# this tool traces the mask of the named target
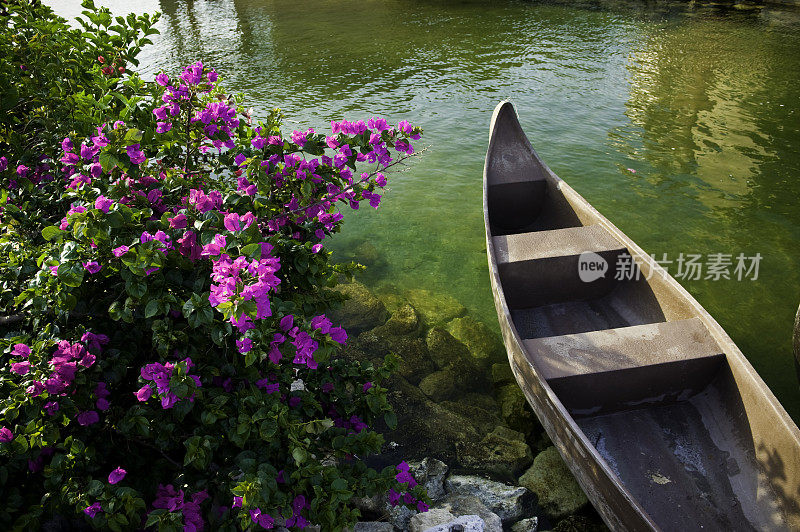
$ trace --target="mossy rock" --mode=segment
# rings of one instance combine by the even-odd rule
[[[451,368],[446,369],[434,372],[422,378],[419,384],[419,389],[435,402],[439,402],[454,396],[458,388],[456,381],[456,376]]]
[[[510,366],[508,362],[494,363],[491,365],[491,381],[496,388],[507,384],[516,383],[516,381]]]
[[[552,532],[608,532],[608,529],[601,520],[597,517],[593,519],[590,517],[583,515],[570,515],[558,522],[556,526],[552,530]]]
[[[401,377],[394,376],[389,384],[388,398],[396,413],[398,420],[398,429],[385,435],[386,441],[393,441],[399,444],[395,448],[396,457],[389,457],[395,464],[402,460],[432,457],[452,465],[456,460],[456,447],[465,442],[479,441],[482,433],[475,427],[470,419],[444,408],[428,398],[417,388]]]
[[[512,480],[533,461],[533,454],[529,446],[525,443],[523,435],[505,427],[499,426],[479,441],[465,442],[457,445],[458,457],[458,463],[464,468],[478,472],[490,473],[504,480]]]
[[[469,350],[471,355],[480,367],[488,369],[491,364],[505,361],[505,356],[503,346],[496,333],[487,327],[484,323],[480,322],[469,316],[453,318],[446,326],[447,331],[466,346]]]
[[[471,420],[477,429],[483,433],[489,433],[504,422],[497,414],[497,408],[491,409],[485,409],[462,398],[457,391],[453,400],[440,401],[440,405],[455,413],[465,417]],[[490,400],[494,403],[490,396]]]
[[[338,285],[333,289],[348,297],[341,307],[330,312],[329,317],[335,325],[345,328],[349,335],[353,336],[382,324],[386,321],[388,314],[382,302],[376,297],[371,292],[366,286],[358,282],[355,281]]]
[[[438,327],[434,327],[428,331],[426,338],[426,344],[432,359],[439,368],[443,368],[455,365],[460,365],[464,363],[471,363],[470,354],[466,346],[457,340],[445,330]]]
[[[497,400],[500,406],[500,413],[507,426],[526,435],[541,431],[541,426],[522,392],[517,384],[507,384],[496,388],[496,394]]]
[[[420,322],[419,317],[415,309],[410,305],[406,304],[393,311],[389,319],[382,325],[376,328],[375,334],[393,336],[408,335],[417,336],[420,331]]]
[[[425,325],[429,327],[438,325],[442,325],[456,318],[466,314],[466,308],[453,297],[442,293],[438,293],[423,289],[412,289],[406,295],[411,305],[416,309]]]
[[[575,513],[588,503],[588,499],[580,487],[555,447],[551,446],[537,455],[532,466],[519,478],[518,484],[530,490],[538,496],[540,507],[549,518],[556,520]]]

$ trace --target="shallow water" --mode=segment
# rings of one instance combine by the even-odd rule
[[[548,2],[495,1],[303,0],[142,0],[134,4],[120,0],[108,3],[115,12],[161,10],[164,14],[155,43],[140,55],[145,73],[176,69],[199,58],[218,69],[229,88],[246,93],[258,113],[277,105],[302,126],[321,126],[334,119],[381,115],[423,125],[429,150],[407,172],[392,176],[384,205],[376,212],[354,212],[332,246],[342,259],[367,241],[381,258],[362,278],[372,286],[400,290],[419,287],[450,293],[488,324],[496,324],[487,274],[481,203],[481,176],[492,109],[500,99],[511,98],[536,149],[551,168],[648,252],[674,260],[681,254],[732,254],[731,280],[680,280],[725,328],[796,420],[800,418],[800,396],[791,355],[792,321],[800,299],[800,110],[800,10],[773,7],[745,9],[698,3]],[[735,259],[738,254],[762,256],[757,280],[735,280]],[[77,2],[49,0],[61,15],[78,15]]]

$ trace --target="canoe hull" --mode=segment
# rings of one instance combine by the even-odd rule
[[[484,178],[484,211],[490,279],[499,322],[512,371],[526,398],[572,472],[607,525],[614,530],[800,530],[800,431],[733,342],[699,303],[640,248],[549,169],[531,147],[509,102],[500,102],[493,115]],[[559,280],[565,267],[547,255],[547,249],[534,249],[524,258],[513,246],[526,242],[547,242],[550,235],[567,235],[587,229],[603,231],[630,254],[644,279],[603,297],[584,286],[583,298],[593,300],[555,303],[547,289],[527,290],[524,272],[531,273],[530,282],[542,282],[542,264],[548,261],[559,271],[544,281],[566,291],[576,288]],[[531,199],[531,214],[518,204],[504,213],[495,190],[512,186],[524,191],[547,190],[550,197]],[[650,361],[638,337],[657,338],[661,329],[688,331],[689,339],[665,332],[664,340],[672,346],[660,357]],[[570,344],[598,356],[588,362],[599,367],[584,375],[568,358]],[[518,144],[498,161],[492,158],[501,142]],[[610,339],[625,347],[612,355],[601,346]],[[604,324],[580,322],[581,311]],[[626,381],[639,398],[627,397]],[[620,309],[621,299],[624,319],[608,308]],[[637,368],[629,360],[646,360]],[[530,176],[528,189],[520,176]],[[611,357],[604,368],[602,356]]]

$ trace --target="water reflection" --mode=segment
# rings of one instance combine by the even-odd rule
[[[152,75],[200,59],[216,67],[232,90],[245,92],[258,113],[279,105],[301,126],[319,126],[331,119],[379,114],[395,120],[403,117],[423,126],[431,149],[409,172],[393,177],[384,206],[376,213],[349,213],[349,224],[332,245],[340,257],[359,245],[369,245],[380,256],[366,279],[376,285],[446,291],[463,302],[480,320],[496,323],[486,275],[480,184],[490,113],[498,99],[512,98],[535,147],[551,167],[648,251],[655,253],[761,253],[764,257],[760,279],[750,283],[698,281],[685,284],[730,333],[796,418],[800,417],[800,400],[790,363],[789,340],[800,280],[800,210],[795,199],[800,195],[800,88],[800,10],[763,8],[745,11],[702,3],[605,1],[575,2],[372,0],[143,0],[136,4],[115,0],[110,5],[115,12],[159,9],[164,13],[154,45],[142,53],[143,68]],[[50,0],[61,10],[75,10],[73,2]]]

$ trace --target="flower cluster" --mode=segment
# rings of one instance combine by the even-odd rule
[[[201,506],[204,501],[209,498],[208,492],[204,490],[193,493],[188,501],[183,490],[177,490],[171,485],[164,486],[159,484],[155,499],[152,504],[153,508],[158,509],[165,509],[169,512],[181,512],[184,519],[184,532],[199,532],[203,530],[205,523],[201,514]]]
[[[202,386],[200,377],[187,373],[194,365],[189,357],[176,364],[169,362],[163,364],[156,362],[145,365],[140,371],[141,378],[145,381],[151,381],[153,384],[147,384],[142,387],[134,394],[140,402],[145,402],[153,396],[153,385],[155,385],[155,394],[161,401],[162,409],[171,409],[181,399],[172,389],[173,376],[178,368],[185,377],[180,380],[190,379],[198,389]],[[188,397],[190,402],[194,401],[194,394]]]
[[[392,506],[397,506],[401,501],[407,505],[411,505],[416,504],[418,512],[426,512],[429,508],[427,504],[420,500],[417,500],[408,490],[405,493],[396,491],[393,488],[389,490],[389,501]],[[409,471],[409,466],[407,462],[403,461],[395,469],[399,472],[395,475],[395,479],[407,490],[415,487],[417,483]]]

